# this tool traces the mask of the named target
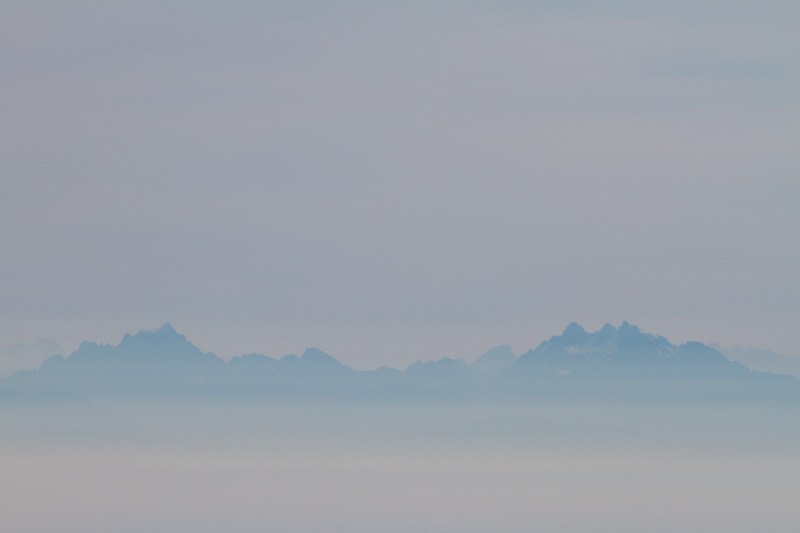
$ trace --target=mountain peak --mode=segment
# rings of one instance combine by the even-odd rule
[[[162,340],[173,339],[185,339],[185,337],[177,332],[170,323],[166,322],[159,328],[147,330],[143,329],[134,335],[126,333],[123,338],[123,343],[129,342],[133,340],[154,339]]]
[[[177,332],[168,322],[157,329],[149,330],[141,330],[134,335],[126,333],[118,347],[122,353],[139,357],[146,356],[153,356],[158,353],[168,353],[201,354],[202,352],[183,335]]]
[[[177,332],[169,322],[165,322],[161,327],[156,330],[156,333],[161,334],[177,334]]]
[[[333,357],[318,349],[313,347],[305,349],[300,361],[317,365],[324,365],[334,367],[342,366],[342,364]]]
[[[161,340],[174,339],[180,339],[185,340],[185,337],[177,332],[170,323],[167,322],[157,329],[147,330],[140,330],[134,337],[145,338],[143,337],[153,338]]]
[[[468,365],[474,370],[486,374],[498,374],[512,365],[517,359],[510,345],[495,346]]]
[[[565,329],[561,336],[571,336],[580,335],[586,333],[585,329],[582,326],[575,322],[571,322]]]

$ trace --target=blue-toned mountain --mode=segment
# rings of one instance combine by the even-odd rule
[[[214,381],[224,370],[225,362],[212,353],[204,353],[167,323],[157,330],[143,330],[135,335],[126,334],[118,346],[84,341],[78,349],[66,358],[56,355],[44,361],[38,371],[33,370],[20,372],[5,380],[4,388],[38,391],[58,392],[65,391],[87,393],[119,393],[134,392],[139,393],[186,390]]]
[[[508,345],[503,345],[492,348],[470,364],[471,369],[481,374],[493,376],[498,375],[505,371],[515,363],[518,359],[514,353],[512,347]]]
[[[597,389],[613,390],[621,384],[648,387],[654,384],[665,384],[673,389],[691,384],[696,388],[722,384],[736,388],[746,384],[799,387],[794,377],[752,371],[742,365],[728,360],[716,350],[698,342],[690,342],[677,346],[662,337],[644,332],[625,321],[618,329],[608,324],[591,334],[576,323],[517,358],[509,346],[497,346],[470,364],[458,359],[445,358],[435,361],[413,363],[403,370],[381,368],[375,371],[357,371],[316,348],[309,348],[300,357],[291,354],[278,359],[251,353],[225,362],[212,353],[204,353],[168,324],[156,330],[127,334],[117,346],[85,342],[68,357],[54,356],[45,361],[38,370],[20,372],[0,382],[0,390],[26,393],[127,394],[137,395],[195,393],[272,395],[311,398],[322,395],[392,397],[431,396],[473,397],[477,394],[561,389],[568,392],[576,389],[572,385],[591,385]]]
[[[519,380],[575,381],[622,380],[734,380],[770,377],[774,376],[751,371],[739,363],[730,361],[715,349],[698,342],[689,342],[676,346],[663,337],[644,332],[639,328],[624,321],[618,329],[607,323],[601,330],[590,333],[573,321],[562,333],[543,342],[535,349],[524,354],[505,372],[504,377]]]

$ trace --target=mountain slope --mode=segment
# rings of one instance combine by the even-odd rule
[[[738,362],[754,370],[766,372],[791,375],[800,378],[800,359],[784,355],[769,350],[753,349],[744,349],[738,346],[731,348],[722,347],[717,344],[711,344],[712,347],[721,353],[730,360]]]

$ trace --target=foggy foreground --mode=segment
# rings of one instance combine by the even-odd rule
[[[677,346],[625,323],[589,333],[575,323],[520,357],[501,345],[469,364],[451,359],[413,364],[404,370],[356,371],[317,349],[279,359],[253,354],[226,362],[197,348],[169,326],[125,336],[118,346],[85,343],[69,357],[53,356],[38,369],[21,372],[0,381],[0,495],[3,531],[26,532],[265,532],[485,532],[796,531],[800,529],[800,382],[794,377],[754,371],[697,342]]]
[[[3,407],[0,423],[0,497],[3,502],[3,530],[25,532],[160,531],[309,531],[426,531],[447,532],[520,531],[795,531],[800,523],[797,496],[800,492],[800,409],[768,402],[751,408],[699,403],[674,407],[667,403],[593,405],[589,402],[450,402],[446,400],[365,404],[350,402],[267,402],[251,399],[71,400],[61,398]]]

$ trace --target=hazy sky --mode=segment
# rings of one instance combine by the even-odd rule
[[[357,367],[402,366],[416,359],[475,356],[494,345],[510,343],[520,353],[577,321],[592,329],[626,320],[675,341],[696,340],[800,354],[800,3],[792,1],[543,2],[36,2],[24,0],[0,6],[0,345],[53,337],[69,352],[83,339],[117,343],[124,333],[169,322],[201,348],[226,358],[248,352],[278,356],[314,345]]]

